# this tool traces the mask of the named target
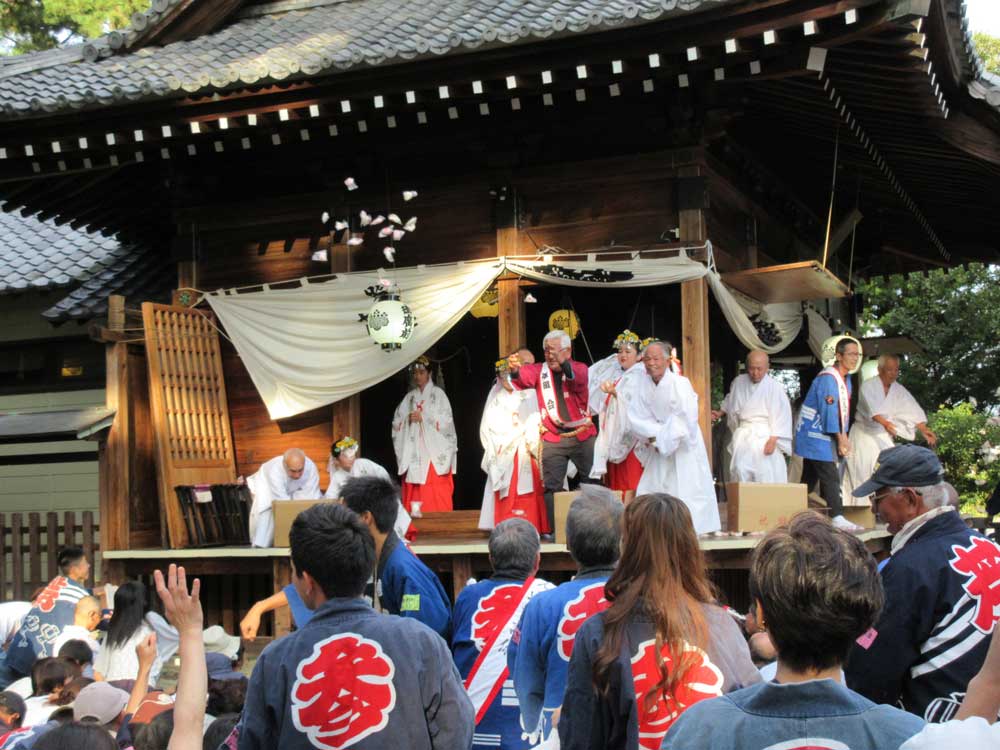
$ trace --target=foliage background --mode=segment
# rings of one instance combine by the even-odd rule
[[[16,54],[53,48],[68,41],[76,41],[97,36],[111,29],[118,29],[126,27],[133,12],[150,8],[150,0],[0,0],[0,51],[4,54]]]

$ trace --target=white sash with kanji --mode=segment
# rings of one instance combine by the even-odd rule
[[[828,367],[821,371],[820,375],[829,375],[834,378],[838,388],[840,421],[840,433],[847,433],[849,425],[850,398],[845,379],[836,367]]]
[[[564,422],[559,415],[552,373],[548,365],[544,364],[541,369],[539,379],[539,386],[541,390],[543,406],[542,411],[544,416],[548,416],[557,427],[573,429],[582,426],[590,422],[590,417],[586,415],[582,418],[577,420]]]
[[[525,581],[516,598],[512,600],[509,614],[505,613],[498,618],[502,623],[488,639],[463,684],[476,711],[475,722],[479,723],[502,688],[509,675],[507,660],[507,651],[512,636],[520,620],[523,610],[533,596],[552,587],[551,583],[531,577]]]

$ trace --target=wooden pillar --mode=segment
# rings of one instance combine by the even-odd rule
[[[272,577],[274,593],[278,593],[291,582],[291,571],[290,558],[274,558],[272,562]],[[278,638],[291,632],[292,617],[289,607],[280,607],[274,611],[274,638]]]
[[[360,441],[361,435],[361,415],[360,394],[356,394],[347,398],[334,403],[332,407],[332,436],[334,441],[348,435]],[[343,244],[335,245],[331,236],[328,248],[331,273],[345,273],[351,271],[350,246]]]
[[[129,535],[131,507],[129,493],[131,482],[129,449],[131,441],[131,426],[130,403],[128,391],[128,355],[126,343],[116,343],[106,346],[106,406],[117,411],[106,438],[99,447],[99,497],[101,548],[105,550],[126,550],[130,548]]]
[[[518,347],[526,346],[526,315],[524,297],[520,287],[520,278],[515,276],[497,280],[498,294],[498,338],[499,356],[506,356]],[[496,253],[498,257],[509,255],[517,255],[519,244],[517,218],[516,193],[510,189],[505,200],[497,202],[495,208],[496,240]]]
[[[682,355],[684,374],[690,381],[699,398],[699,423],[706,446],[710,463],[712,458],[711,435],[711,377],[709,335],[709,293],[707,281],[701,279],[682,283],[681,291],[682,311]],[[707,233],[704,210],[693,194],[681,197],[679,214],[680,240],[691,243],[700,243],[706,241]],[[679,169],[679,177],[684,178],[702,177],[701,167],[692,166]]]

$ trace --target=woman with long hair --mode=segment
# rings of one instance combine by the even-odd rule
[[[717,604],[687,506],[680,500],[666,493],[639,496],[625,509],[622,525],[622,556],[604,591],[611,607],[588,620],[579,630],[570,662],[567,686],[558,728],[562,750],[657,748],[674,720],[693,703],[735,690],[760,680],[739,627],[727,612]]]
[[[154,633],[157,637],[157,656],[150,670],[148,682],[152,686],[156,685],[163,664],[176,650],[178,634],[158,613],[146,612],[146,588],[141,582],[133,581],[120,586],[114,596],[114,611],[109,623],[105,641],[94,663],[94,674],[97,679],[111,682],[127,691],[131,690],[140,668],[136,647]]]

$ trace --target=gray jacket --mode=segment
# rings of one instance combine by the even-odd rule
[[[326,745],[363,749],[392,748],[415,750],[463,750],[471,747],[475,715],[445,642],[436,632],[416,620],[377,613],[361,599],[332,599],[320,607],[305,627],[272,643],[261,654],[254,669],[238,731],[238,750],[309,750]]]

